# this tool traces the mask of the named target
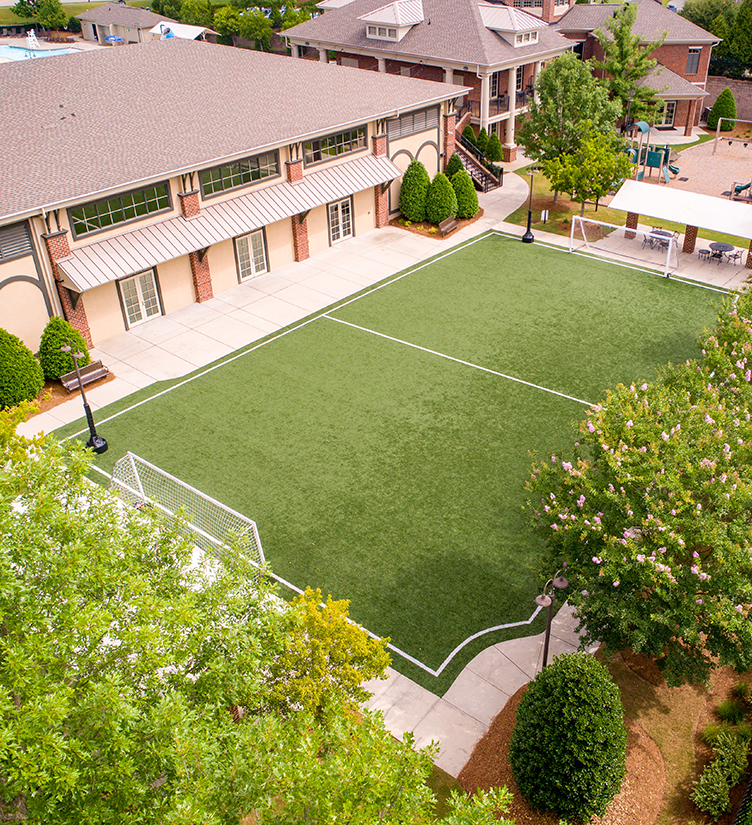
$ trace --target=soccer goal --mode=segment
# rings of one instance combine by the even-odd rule
[[[244,554],[246,559],[260,572],[264,566],[265,560],[261,543],[255,522],[129,451],[125,456],[116,462],[113,469],[109,488],[116,492],[132,506],[138,508],[148,505],[158,508],[172,523],[178,520],[196,546],[221,558],[227,558],[231,548],[235,548]]]
[[[585,251],[621,261],[636,263],[642,267],[662,270],[665,277],[669,277],[678,267],[678,233],[656,228],[649,230],[624,227],[582,216],[572,216],[569,251]]]

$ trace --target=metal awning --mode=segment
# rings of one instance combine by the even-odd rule
[[[175,217],[73,250],[70,257],[58,262],[64,285],[80,293],[98,286],[124,278],[165,262],[256,230],[264,226],[367,189],[390,182],[401,175],[401,171],[386,157],[371,154],[305,175],[301,182],[294,184],[284,182],[253,191],[210,206],[203,206],[200,215],[190,219]]]
[[[710,230],[745,238],[752,238],[752,203],[746,203],[700,194],[685,190],[673,189],[669,186],[649,184],[626,179],[608,207],[650,217],[673,221],[682,224]]]

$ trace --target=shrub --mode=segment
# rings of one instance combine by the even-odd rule
[[[463,169],[455,174],[450,181],[455,194],[457,203],[456,214],[456,218],[473,218],[477,213],[479,208],[478,197],[471,178],[467,171]]]
[[[503,158],[503,152],[501,143],[498,136],[494,131],[489,138],[485,153],[488,160],[492,162],[501,162]]]
[[[400,193],[399,208],[404,218],[411,221],[421,221],[426,219],[426,200],[430,184],[430,179],[424,165],[415,158],[408,167],[403,176]]]
[[[735,118],[737,114],[736,103],[732,92],[730,88],[726,87],[720,94],[716,100],[708,116],[707,125],[709,129],[716,129],[718,122],[721,117],[728,118]],[[721,125],[721,131],[729,131],[733,129],[734,123],[725,120]]]
[[[476,145],[476,136],[474,131],[471,125],[467,124],[464,128],[462,132],[463,137],[474,145]]]
[[[79,19],[72,15],[69,19],[67,26],[67,30],[73,33],[81,33],[81,23]]]
[[[464,169],[462,162],[458,154],[454,152],[447,163],[444,173],[450,181],[459,170]]]
[[[45,378],[54,380],[74,369],[73,360],[70,353],[64,353],[60,351],[61,346],[68,344],[76,351],[82,352],[85,356],[79,360],[79,366],[84,366],[91,361],[85,342],[81,334],[67,321],[60,317],[52,317],[44,329],[39,346],[39,359]]]
[[[750,697],[752,694],[752,687],[749,683],[743,682],[737,682],[733,688],[733,695],[738,699],[746,703],[750,704]]]
[[[447,218],[455,215],[457,210],[457,199],[449,179],[442,173],[437,173],[430,185],[426,199],[425,216],[430,223],[438,224]]]
[[[44,384],[44,379],[41,366],[32,353],[19,338],[0,328],[0,408],[15,406],[24,401],[30,401],[36,398]]]
[[[713,761],[706,767],[701,776],[694,784],[691,799],[700,810],[717,820],[732,809],[729,797],[729,790],[740,782],[746,770],[749,745],[749,738],[726,731],[720,733],[713,747],[715,754]]]
[[[709,723],[704,728],[701,737],[706,744],[712,747],[715,743],[722,732],[733,732],[732,728],[726,721],[721,723]]]
[[[476,138],[476,145],[481,152],[485,153],[488,143],[489,139],[488,134],[484,126],[478,134]]]
[[[721,702],[716,709],[716,713],[720,719],[733,725],[739,724],[746,717],[746,709],[740,701],[732,699],[728,699]]]
[[[623,721],[623,709],[618,690],[604,666],[583,652],[559,656],[536,677],[523,697],[517,712],[517,721],[510,741],[510,760],[519,789],[532,806],[541,811],[552,811],[562,817],[587,820],[594,815],[602,815],[620,788],[625,772],[627,734]]]

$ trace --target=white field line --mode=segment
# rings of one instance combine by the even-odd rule
[[[462,365],[536,389],[590,407],[593,403],[514,377],[434,350],[364,327],[333,317],[327,314],[324,318],[373,335],[428,353]]]

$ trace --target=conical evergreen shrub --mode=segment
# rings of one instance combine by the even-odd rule
[[[709,129],[717,129],[719,118],[736,118],[737,114],[736,101],[730,88],[726,87],[720,94],[716,100],[708,116],[707,125]],[[734,123],[730,121],[722,121],[720,131],[730,131],[734,128]]]
[[[494,131],[489,138],[485,153],[488,160],[497,163],[502,161],[503,157],[503,152],[501,143],[498,136]]]
[[[450,181],[456,197],[457,205],[455,216],[460,219],[465,219],[474,217],[479,208],[478,197],[471,178],[467,171],[463,169],[455,174]]]
[[[426,219],[426,199],[430,184],[430,178],[422,162],[414,159],[408,167],[403,176],[400,192],[399,208],[404,218],[414,222],[418,222]]]
[[[50,319],[43,332],[41,339],[38,353],[45,379],[55,380],[74,369],[73,360],[70,353],[64,353],[60,351],[61,346],[67,344],[71,346],[73,350],[83,353],[84,357],[78,360],[79,367],[90,363],[91,359],[81,333],[77,330],[65,319],[55,316]]]
[[[41,366],[29,348],[16,336],[5,330],[0,328],[0,408],[15,406],[24,400],[30,401],[36,398],[44,384],[44,379]]]
[[[447,163],[444,173],[450,181],[455,173],[464,168],[458,153],[454,152]]]
[[[480,151],[485,154],[489,139],[488,134],[484,126],[478,134],[476,140],[476,145]]]
[[[464,128],[462,132],[462,136],[467,140],[474,145],[476,145],[476,136],[472,126],[468,123]]]
[[[457,200],[449,179],[442,173],[438,173],[431,183],[426,200],[426,218],[429,222],[437,225],[447,218],[455,215],[457,208]]]

